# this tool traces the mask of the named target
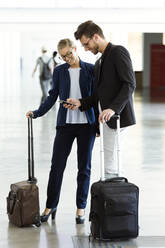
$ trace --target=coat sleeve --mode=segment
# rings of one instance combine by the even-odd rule
[[[136,82],[134,73],[131,60],[129,53],[124,47],[120,46],[118,46],[113,52],[113,59],[116,71],[117,71],[117,74],[121,83],[121,87],[118,94],[117,95],[113,100],[109,106],[109,108],[110,108],[115,111],[115,112],[120,114],[120,113],[123,109],[129,100],[133,93],[136,87]]]
[[[95,112],[97,108],[96,104],[97,106],[97,99],[95,87],[96,84],[95,77],[94,78],[95,73],[96,67],[95,67],[92,65],[90,69],[91,76],[94,77],[92,88],[92,92],[91,96],[89,96],[85,98],[79,99],[81,104],[80,111],[84,111],[92,107],[94,107]]]
[[[59,92],[59,82],[58,77],[59,79],[58,72],[58,71],[55,67],[53,75],[53,84],[48,96],[45,100],[39,107],[37,110],[33,111],[34,117],[35,118],[43,116],[44,114],[48,112],[55,103],[57,99]]]

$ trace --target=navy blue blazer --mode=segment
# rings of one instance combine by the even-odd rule
[[[70,65],[66,63],[56,67],[54,70],[53,77],[53,84],[48,96],[38,109],[38,110],[33,111],[34,115],[34,119],[35,118],[42,116],[50,110],[51,108],[55,103],[58,97],[59,97],[60,100],[65,100],[71,96],[69,96],[70,88],[70,77],[68,69],[69,69]],[[79,81],[80,85],[80,89],[82,97],[83,98],[90,96],[93,94],[94,88],[93,90],[94,84],[94,65],[84,62],[80,60],[80,77]],[[57,126],[64,126],[66,123],[66,119],[67,109],[63,107],[62,103],[60,105],[57,118]],[[85,111],[87,119],[89,124],[95,124],[95,115],[94,108],[92,107]]]

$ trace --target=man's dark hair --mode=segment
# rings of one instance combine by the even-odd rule
[[[87,37],[92,38],[94,34],[98,34],[100,37],[105,38],[102,30],[98,25],[93,22],[94,21],[88,20],[90,21],[87,21],[79,25],[76,32],[74,34],[76,40],[82,39],[81,38],[84,34]]]

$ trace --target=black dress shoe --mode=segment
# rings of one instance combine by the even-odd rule
[[[78,215],[76,217],[76,224],[84,224],[85,220],[85,215],[82,216]]]
[[[50,212],[48,213],[50,214],[44,215],[45,214],[41,215],[41,222],[47,222],[50,215],[52,216],[52,220],[56,219],[55,218],[56,212],[56,208],[52,208]]]

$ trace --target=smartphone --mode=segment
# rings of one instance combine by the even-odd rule
[[[72,106],[76,106],[76,105],[68,102],[64,100],[60,100],[59,103],[64,104],[71,105]]]

